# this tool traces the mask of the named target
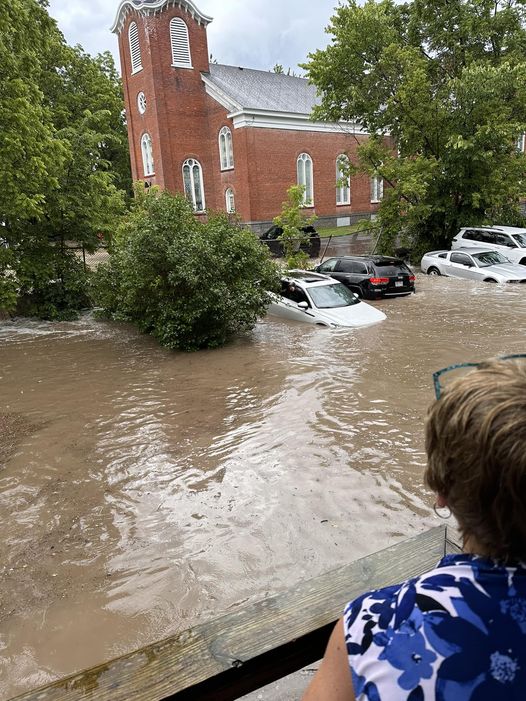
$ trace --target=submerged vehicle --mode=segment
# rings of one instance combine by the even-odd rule
[[[372,325],[386,319],[386,315],[374,307],[362,301],[344,285],[328,276],[303,270],[292,270],[282,277],[280,294],[272,293],[272,300],[268,308],[268,314],[284,318],[327,327],[360,327]]]

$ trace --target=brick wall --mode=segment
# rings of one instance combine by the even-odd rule
[[[370,203],[370,180],[362,175],[351,179],[351,205],[336,206],[336,159],[339,154],[346,153],[355,161],[357,146],[365,137],[341,133],[255,128],[234,129],[225,109],[207,94],[200,74],[209,70],[208,48],[206,30],[182,8],[169,6],[154,16],[130,11],[120,33],[119,42],[128,126],[133,180],[146,180],[172,191],[183,191],[182,164],[186,158],[195,158],[202,166],[207,209],[225,210],[225,191],[230,186],[234,192],[236,209],[242,220],[257,229],[264,229],[281,208],[288,187],[296,182],[296,162],[299,154],[305,152],[312,157],[314,176],[314,207],[305,209],[329,223],[346,216],[352,221],[375,212],[378,206]],[[169,22],[174,17],[182,17],[188,28],[193,69],[172,67]],[[219,129],[228,125],[232,132],[234,153],[234,169],[221,172],[218,139]],[[129,25],[133,20],[138,24],[143,70],[132,76],[128,36]],[[140,139],[146,132],[152,136],[155,176],[144,176]],[[137,105],[137,96],[140,91],[145,93],[147,104],[146,114],[140,115]]]

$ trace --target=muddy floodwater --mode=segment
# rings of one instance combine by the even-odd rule
[[[98,322],[89,317],[74,323],[0,322],[0,509],[2,532],[0,543],[0,698],[4,699],[118,655],[281,590],[436,525],[432,496],[422,487],[423,453],[422,419],[432,396],[431,372],[451,363],[526,350],[526,289],[522,286],[505,286],[417,276],[417,295],[374,303],[389,316],[386,322],[361,330],[332,330],[265,318],[251,334],[220,350],[190,354],[171,353],[127,326]]]

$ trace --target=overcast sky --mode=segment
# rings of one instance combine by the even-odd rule
[[[269,70],[277,63],[298,72],[297,64],[305,60],[309,52],[326,46],[329,37],[324,31],[339,0],[194,0],[195,4],[204,13],[214,18],[208,29],[209,50],[219,63]],[[57,21],[69,44],[80,44],[92,55],[108,49],[113,53],[119,66],[116,37],[110,32],[120,0],[50,0],[49,12]]]

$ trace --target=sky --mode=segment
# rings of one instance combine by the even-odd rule
[[[306,60],[308,53],[326,46],[330,37],[324,32],[339,0],[194,0],[194,4],[205,14],[213,17],[213,21],[208,27],[209,50],[218,63],[236,65],[269,71],[277,63],[300,74],[297,64]],[[110,32],[120,0],[49,0],[49,11],[70,45],[81,44],[87,52],[94,55],[107,49],[113,53],[120,69],[116,36]]]

